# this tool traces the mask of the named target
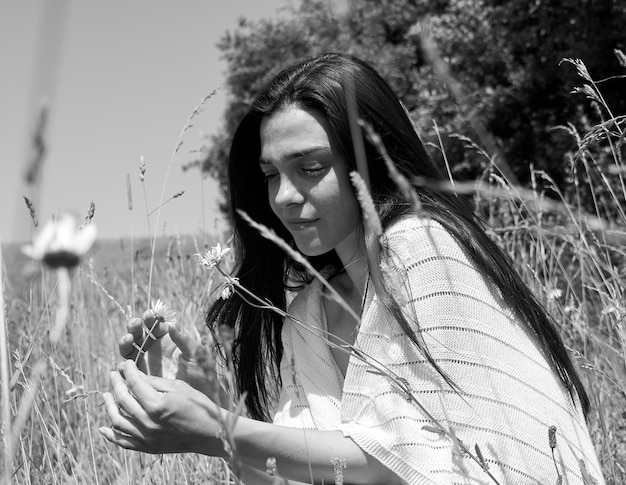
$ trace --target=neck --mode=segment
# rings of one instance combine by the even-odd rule
[[[363,297],[368,273],[368,267],[364,241],[360,234],[355,234],[351,245],[348,241],[335,249],[336,250],[352,286],[349,290],[361,301]]]

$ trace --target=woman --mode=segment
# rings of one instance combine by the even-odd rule
[[[381,147],[364,139],[364,153],[371,194],[384,231],[381,237],[364,220],[349,174],[357,168],[346,92],[353,92],[358,117],[373,128],[402,176],[441,180],[440,169],[431,161],[396,95],[372,67],[355,57],[329,53],[298,63],[277,75],[257,97],[234,135],[229,162],[230,197],[237,255],[237,276],[242,286],[284,310],[287,289],[301,288],[287,310],[291,318],[250,305],[239,295],[214,303],[206,320],[230,326],[237,332],[233,355],[238,391],[244,396],[248,417],[238,419],[231,436],[251,483],[264,483],[267,458],[275,458],[277,474],[293,481],[333,483],[339,473],[347,483],[558,483],[604,483],[584,419],[589,404],[583,385],[550,318],[518,276],[501,250],[487,237],[469,206],[456,196],[421,185],[415,188],[419,203],[407,201],[382,160]],[[105,398],[113,427],[101,429],[105,437],[120,446],[155,453],[191,451],[224,457],[216,413],[227,413],[206,396],[183,382],[145,376],[129,360],[112,377],[113,393]],[[311,279],[302,266],[243,220],[240,211],[272,229],[327,276],[329,287]],[[129,355],[141,321],[135,321],[121,343],[122,355]],[[190,341],[173,328],[171,338],[189,356]]]

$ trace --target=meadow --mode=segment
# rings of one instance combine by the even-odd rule
[[[179,323],[207,335],[203,312],[210,301],[218,296],[223,283],[216,273],[207,273],[195,257],[217,242],[225,242],[226,235],[200,234],[189,236],[163,234],[157,238],[154,252],[150,240],[98,241],[90,253],[72,272],[68,322],[57,342],[49,338],[59,308],[57,272],[22,255],[19,244],[2,246],[2,280],[10,382],[3,393],[4,479],[18,484],[151,484],[236,483],[236,478],[223,461],[195,455],[157,456],[125,451],[106,443],[96,430],[108,423],[101,394],[109,388],[109,374],[119,360],[117,342],[129,317],[143,313],[151,299],[161,298],[176,311]],[[578,150],[571,153],[569,190],[559,190],[543,172],[533,171],[532,185],[525,189],[510,185],[496,168],[489,154],[484,153],[489,167],[481,181],[455,184],[454,189],[472,197],[477,210],[488,224],[492,236],[508,251],[520,272],[551,313],[584,378],[593,405],[588,424],[608,484],[626,484],[626,344],[624,290],[626,271],[626,186],[624,166],[626,116],[614,116],[597,95],[592,99],[604,113],[602,122],[579,132],[568,126]],[[481,148],[468,140],[473,150]]]
[[[130,315],[140,315],[148,307],[146,290],[151,257],[150,240],[134,241],[132,248],[129,240],[97,241],[88,260],[75,269],[71,277],[70,315],[63,335],[56,345],[51,344],[49,335],[58,305],[56,294],[57,281],[54,273],[24,256],[17,245],[4,245],[6,321],[11,361],[12,388],[10,405],[13,418],[20,415],[19,404],[33,393],[35,397],[27,420],[17,440],[12,469],[13,483],[31,484],[83,483],[87,484],[142,483],[228,483],[228,471],[219,460],[184,455],[160,457],[123,451],[106,443],[96,430],[108,422],[101,393],[109,389],[109,373],[120,359],[116,341],[125,332],[125,322]],[[179,323],[204,329],[202,309],[209,297],[206,274],[192,255],[203,250],[203,243],[194,238],[173,237],[158,241],[154,259],[155,280],[152,294],[165,298],[176,311]],[[46,367],[35,382],[32,377],[41,362]],[[134,265],[134,283],[129,270]]]

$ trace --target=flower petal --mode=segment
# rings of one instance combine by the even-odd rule
[[[92,246],[96,239],[97,235],[97,228],[94,223],[90,223],[85,226],[75,235],[74,242],[75,250],[78,255],[82,256],[86,254]]]

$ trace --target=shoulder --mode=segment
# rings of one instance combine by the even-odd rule
[[[424,215],[406,215],[391,223],[385,232],[382,242],[383,248],[392,256],[399,256],[402,260],[436,256],[441,257],[448,257],[453,256],[464,261],[467,260],[465,253],[454,237],[439,221]]]
[[[406,234],[428,230],[432,228],[440,228],[444,230],[442,225],[435,219],[425,214],[417,215],[419,214],[407,214],[397,218],[386,228],[385,233],[386,236]]]
[[[409,293],[408,298],[412,303],[436,302],[440,305],[445,298],[447,306],[453,306],[458,309],[466,306],[468,301],[481,302],[502,310],[508,306],[503,302],[501,292],[489,278],[485,269],[472,258],[466,249],[442,223],[427,216],[412,215],[403,217],[389,226],[382,242],[381,267],[385,284],[392,287],[399,285],[405,287]]]

